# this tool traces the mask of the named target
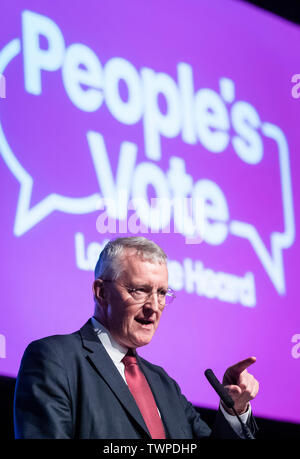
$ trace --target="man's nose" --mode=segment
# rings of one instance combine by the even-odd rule
[[[157,312],[160,308],[160,306],[158,298],[158,292],[154,291],[152,291],[149,295],[146,302],[144,306],[150,309],[150,308],[155,312]]]

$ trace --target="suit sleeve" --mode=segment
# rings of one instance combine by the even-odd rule
[[[15,437],[23,439],[72,438],[72,413],[69,386],[64,363],[59,357],[55,349],[54,343],[46,340],[40,340],[32,343],[28,346],[22,359],[20,368],[17,379],[15,392],[14,409]]]

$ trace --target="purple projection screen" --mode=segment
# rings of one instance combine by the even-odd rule
[[[299,243],[297,237],[300,195],[300,106],[299,27],[243,2],[228,0],[121,1],[117,0],[58,2],[21,0],[1,4],[0,51],[0,108],[1,274],[0,374],[16,377],[25,347],[33,340],[53,334],[70,333],[80,328],[93,313],[92,283],[94,266],[100,251],[107,240],[120,235],[143,235],[159,243],[169,256],[169,284],[176,292],[176,299],[164,312],[158,329],[151,343],[139,351],[142,356],[163,367],[180,385],[183,393],[195,405],[217,409],[218,398],[204,377],[205,368],[212,368],[220,379],[227,367],[249,356],[256,356],[257,361],[249,370],[260,381],[260,391],[252,406],[255,415],[300,423],[299,378],[300,374]]]

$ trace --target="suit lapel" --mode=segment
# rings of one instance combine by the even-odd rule
[[[138,357],[138,361],[140,366],[146,377],[150,386],[155,399],[156,403],[161,415],[167,434],[169,438],[178,438],[176,439],[184,438],[183,433],[179,426],[178,413],[174,404],[169,403],[169,399],[167,389],[163,384],[159,375],[150,368],[143,363],[140,357]]]
[[[94,331],[91,323],[89,320],[80,330],[83,346],[90,353],[86,356],[97,372],[106,382],[124,407],[136,421],[144,430],[150,438],[150,435],[142,416],[131,393],[119,372],[112,361],[101,342]]]

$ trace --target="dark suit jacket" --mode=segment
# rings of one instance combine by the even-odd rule
[[[16,384],[14,408],[16,438],[44,438],[119,439],[147,439],[151,438],[140,412],[127,386],[93,329],[89,320],[79,331],[69,335],[56,335],[32,342],[27,348],[22,360]],[[153,393],[165,427],[167,438],[180,439],[199,438],[211,436],[230,438],[238,438],[219,411],[213,432],[201,418],[199,414],[181,393],[179,386],[162,368],[138,357],[139,364],[147,379]]]

